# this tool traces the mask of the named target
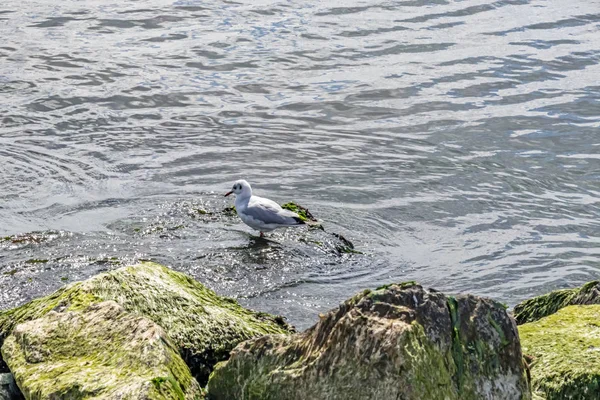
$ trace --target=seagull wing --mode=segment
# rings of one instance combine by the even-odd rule
[[[268,225],[272,224],[279,225],[297,225],[303,223],[296,213],[292,212],[293,211],[283,209],[280,205],[271,200],[256,196],[252,196],[244,212],[247,215]]]

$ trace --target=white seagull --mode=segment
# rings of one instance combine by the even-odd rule
[[[260,237],[264,237],[264,232],[268,232],[278,228],[304,225],[305,223],[297,214],[289,210],[284,209],[278,204],[272,200],[252,195],[252,189],[249,183],[245,180],[238,180],[233,185],[232,190],[224,195],[236,194],[235,206],[237,213],[244,223],[254,229],[260,231]]]

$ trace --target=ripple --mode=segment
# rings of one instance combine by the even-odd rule
[[[9,249],[3,247],[0,256],[0,274],[0,308],[14,305],[73,280],[144,258],[152,258],[197,277],[222,293],[238,297],[249,306],[276,313],[284,303],[294,323],[307,327],[319,313],[363,288],[396,281],[413,280],[451,292],[465,291],[492,296],[511,305],[527,296],[600,277],[596,253],[600,207],[598,199],[600,106],[598,28],[600,15],[594,2],[567,7],[560,1],[533,2],[526,0],[365,2],[352,0],[343,6],[312,1],[252,3],[178,1],[170,5],[152,0],[128,3],[82,5],[74,0],[30,5],[8,0],[0,12],[2,74],[0,78],[0,187],[0,235],[39,231],[72,232],[68,238]],[[188,213],[191,204],[215,208],[229,204],[218,196],[240,177],[248,178],[259,193],[278,200],[294,200],[310,206],[332,232],[340,232],[364,250],[364,256],[340,257],[313,243],[300,241],[299,232],[276,232],[273,245],[254,241],[235,218],[200,219]]]

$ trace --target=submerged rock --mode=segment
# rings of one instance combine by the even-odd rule
[[[17,325],[6,339],[2,347],[2,353],[26,399],[83,399],[87,398],[190,399],[200,398],[201,389],[179,354],[178,349],[161,327],[148,319],[127,312],[113,300],[94,304],[81,311],[49,312],[44,317]]]
[[[231,350],[241,341],[271,333],[289,333],[292,329],[281,318],[245,309],[234,300],[217,296],[214,292],[186,275],[154,263],[143,263],[138,265],[120,268],[91,278],[85,281],[72,283],[50,295],[33,301],[17,308],[0,312],[0,346],[4,339],[18,324],[40,318],[52,311],[78,311],[86,308],[91,304],[113,299],[127,311],[146,317],[162,327],[171,338],[198,381],[203,385],[216,362],[227,359]]]
[[[0,400],[19,400],[24,399],[20,391],[17,386],[13,376],[11,373],[0,373]]]
[[[554,400],[571,399],[575,400],[600,399],[600,305],[573,305],[562,308],[555,313],[531,323],[519,326],[519,332],[524,354],[530,356],[531,360],[530,364],[532,380],[531,384],[535,394],[539,399]]]
[[[227,362],[219,363],[209,379],[208,396],[212,400],[243,399],[299,400],[304,399],[415,399],[442,400],[531,399],[516,327],[503,306],[491,300],[468,296],[449,297],[412,283],[389,285],[374,291],[366,291],[348,300],[322,317],[316,325],[302,333],[291,335],[269,335],[241,343]]]
[[[514,316],[518,325],[535,321],[552,314],[556,312],[560,309],[569,305],[579,305],[600,304],[600,281],[591,281],[579,288],[553,291],[547,294],[535,297],[522,302],[514,308]]]

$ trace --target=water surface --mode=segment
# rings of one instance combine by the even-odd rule
[[[310,326],[318,314],[364,288],[394,281],[415,280],[443,291],[491,296],[512,305],[527,297],[556,288],[573,286],[600,276],[600,1],[519,0],[409,1],[180,1],[144,0],[125,2],[4,0],[0,6],[0,236],[45,231],[34,240],[0,242],[0,309],[15,306],[70,282],[141,259],[152,259],[191,274],[215,290],[260,310],[285,314],[298,327]],[[241,176],[251,181],[257,193],[282,202],[296,200],[322,219],[327,230],[345,235],[364,255],[333,253],[326,236],[301,230],[272,233],[269,242],[255,240],[237,218],[197,211],[218,212],[232,202],[221,195]]]

